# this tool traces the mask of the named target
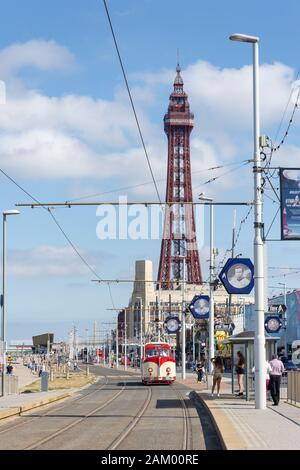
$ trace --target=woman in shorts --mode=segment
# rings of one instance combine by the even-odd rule
[[[216,356],[218,357],[212,359],[212,362],[214,366],[213,372],[213,376],[212,395],[211,395],[213,398],[216,385],[217,387],[217,397],[221,396],[220,395],[220,388],[222,377],[223,377],[224,369],[223,359],[219,356]]]

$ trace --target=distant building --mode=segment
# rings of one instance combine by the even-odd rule
[[[292,292],[288,292],[286,296],[287,302],[287,313],[286,311],[287,319],[287,343],[289,354],[291,354],[292,350],[292,345],[293,341],[300,340],[300,289],[297,289]],[[245,322],[247,330],[255,330],[255,309],[254,305],[249,305],[245,307]],[[284,296],[280,295],[269,299],[269,304],[279,305],[284,303]],[[284,329],[282,328],[279,332],[274,335],[281,336],[277,346],[280,348],[284,347]],[[268,315],[266,312],[265,317]]]
[[[128,307],[123,311],[119,318],[119,327],[124,324],[124,311],[126,310],[127,335],[128,341],[133,341],[140,337],[141,321],[142,316],[142,331],[147,332],[149,323],[154,321],[158,316],[158,309],[160,312],[160,320],[163,321],[168,315],[177,315],[181,318],[182,310],[182,284],[178,284],[177,290],[156,290],[153,280],[152,264],[152,260],[137,260],[135,264],[135,279],[132,294],[130,298]],[[253,303],[253,297],[232,295],[232,302],[230,312],[230,317],[235,326],[234,333],[238,333],[244,330],[244,310],[247,305]],[[223,287],[219,287],[214,293],[215,305],[215,318],[217,324],[228,321],[229,305],[229,298],[228,294]],[[209,284],[200,285],[186,284],[184,296],[186,305],[190,303],[195,295],[209,295]],[[119,329],[119,337],[121,337],[123,332]],[[205,322],[204,320],[199,320],[198,324]],[[191,316],[190,321],[194,321]]]
[[[22,340],[11,340],[8,345],[8,353],[14,356],[21,356],[25,354],[29,354],[32,353],[33,349],[33,345],[32,340],[26,339]]]
[[[46,353],[49,347],[49,353],[51,349],[54,342],[54,334],[52,333],[44,333],[44,334],[33,336],[32,339],[33,344],[34,352],[41,353]]]

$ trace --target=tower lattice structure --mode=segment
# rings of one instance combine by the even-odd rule
[[[166,201],[164,223],[164,231],[161,249],[158,279],[160,289],[172,289],[180,287],[175,282],[184,280],[188,283],[197,284],[202,284],[201,270],[196,236],[193,204],[185,204],[193,202],[192,189],[190,155],[190,135],[193,128],[194,115],[190,111],[187,93],[184,92],[180,66],[177,64],[173,91],[170,96],[168,111],[164,118],[164,127],[168,140],[168,169],[167,178]]]

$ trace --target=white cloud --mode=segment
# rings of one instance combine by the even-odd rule
[[[1,79],[5,79],[12,75],[14,75],[24,67],[33,67],[41,70],[64,69],[74,65],[74,58],[68,49],[58,44],[54,41],[36,40],[32,40],[25,43],[17,43],[0,50],[0,75]]]
[[[19,278],[34,278],[75,276],[80,275],[85,276],[89,273],[88,269],[82,262],[71,247],[67,246],[53,246],[46,245],[39,246],[30,250],[15,250],[9,253],[10,260],[9,263],[9,274]],[[104,258],[107,258],[107,254],[99,253],[92,253],[81,250],[81,254],[96,271],[95,261],[97,263]]]
[[[9,171],[29,177],[47,179],[70,178],[109,180],[113,186],[120,187],[151,180],[149,169],[140,142],[132,112],[124,88],[119,88],[112,100],[97,99],[87,96],[68,95],[61,97],[49,97],[33,90],[23,90],[22,95],[9,96],[6,105],[1,107],[0,118],[0,165]],[[203,169],[251,157],[252,133],[251,90],[252,82],[252,66],[246,66],[239,69],[220,68],[203,61],[199,61],[187,67],[182,73],[192,110],[195,114],[195,129],[191,138],[192,171],[194,183],[198,186],[216,173],[200,173]],[[175,72],[165,69],[153,74],[133,74],[131,78],[135,100],[155,177],[159,180],[166,178],[167,162],[167,141],[162,130],[162,115],[158,123],[152,122],[149,116],[149,110],[160,97],[163,86],[166,109],[168,95],[171,90]],[[68,67],[75,61],[67,49],[53,42],[33,40],[23,44],[16,44],[0,51],[0,74],[9,74],[12,81],[16,73],[27,65],[43,70]],[[294,70],[283,64],[276,63],[261,65],[262,123],[267,125],[277,122],[282,113],[293,82]],[[155,193],[153,185],[146,185],[132,190],[131,194],[142,197],[153,197]],[[231,174],[218,180],[218,188],[230,188]],[[163,199],[165,181],[160,184]],[[243,184],[242,178],[238,178],[235,185]]]

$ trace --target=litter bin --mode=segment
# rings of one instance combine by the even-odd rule
[[[44,370],[41,374],[41,391],[48,392],[49,373],[45,371]]]

